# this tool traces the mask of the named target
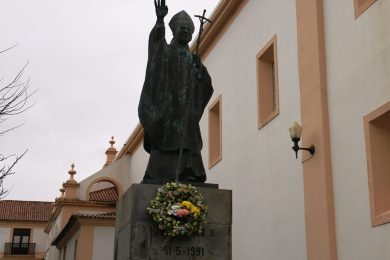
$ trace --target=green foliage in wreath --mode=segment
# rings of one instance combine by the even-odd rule
[[[180,235],[187,236],[194,234],[201,233],[203,225],[206,221],[207,207],[204,202],[204,198],[193,185],[171,182],[173,183],[166,183],[163,187],[159,188],[157,193],[154,198],[150,201],[150,204],[147,210],[165,236],[174,237]]]

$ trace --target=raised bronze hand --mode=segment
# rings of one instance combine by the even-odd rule
[[[168,8],[165,2],[165,0],[154,0],[155,7],[156,13],[158,19],[162,19],[166,16],[168,12]]]

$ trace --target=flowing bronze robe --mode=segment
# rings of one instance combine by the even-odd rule
[[[183,141],[183,162],[180,168],[182,173],[180,179],[184,180],[204,182],[206,178],[202,160],[200,154],[203,145],[199,125],[203,112],[213,92],[210,75],[202,64],[198,69],[193,64],[193,57],[188,46],[182,47],[173,39],[169,46],[165,39],[165,30],[164,23],[158,21],[152,30],[149,37],[148,61],[145,80],[139,104],[138,111],[140,121],[145,130],[144,145],[145,150],[151,154],[144,179],[150,179],[166,181],[174,180],[181,140],[185,130],[185,137]],[[190,91],[192,87],[192,97],[188,106]],[[187,121],[183,118],[188,114]]]

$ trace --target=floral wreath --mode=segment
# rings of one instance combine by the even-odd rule
[[[157,224],[159,230],[161,230],[165,236],[174,237],[178,235],[188,236],[192,234],[201,233],[203,225],[206,221],[207,207],[204,202],[204,198],[193,185],[172,182],[166,184],[160,188],[154,198],[150,202],[150,204],[147,210]]]

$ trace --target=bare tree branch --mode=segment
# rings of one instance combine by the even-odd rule
[[[2,136],[6,133],[16,129],[17,128],[18,128],[23,125],[25,124],[23,123],[20,124],[15,126],[2,131],[0,131],[0,136]]]
[[[0,199],[7,195],[8,191],[8,190],[4,188],[4,181],[6,177],[15,173],[13,170],[13,169],[20,159],[22,159],[25,154],[26,154],[28,150],[26,150],[20,155],[15,155],[5,156],[0,154],[0,161],[3,162],[8,160],[9,159],[14,158],[10,165],[6,166],[7,165],[2,165],[0,168]]]
[[[0,51],[0,54],[5,52],[16,47],[18,44],[17,44],[13,45],[13,46],[6,49]]]
[[[28,61],[8,83],[2,77],[0,80],[0,137],[24,124],[17,124],[14,126],[4,128],[6,129],[1,129],[4,124],[10,117],[21,114],[33,106],[35,104],[29,104],[29,100],[38,90],[30,91],[30,79],[23,81],[23,75],[28,64]],[[15,155],[15,154],[6,156],[0,150],[0,199],[6,196],[9,191],[4,186],[4,182],[6,177],[15,173],[14,168],[27,152],[27,150],[20,155]],[[18,45],[15,45],[7,49],[0,51],[0,54],[16,47]]]

